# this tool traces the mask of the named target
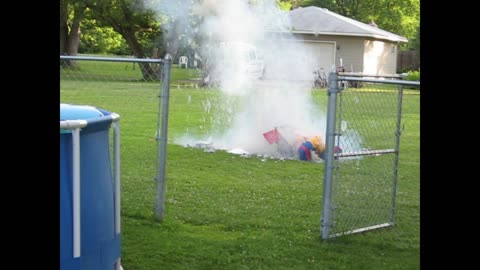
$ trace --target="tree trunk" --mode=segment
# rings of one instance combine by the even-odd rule
[[[177,54],[180,40],[179,39],[180,34],[184,32],[185,30],[185,23],[181,20],[174,20],[171,27],[167,32],[165,36],[166,42],[166,50],[169,55],[173,58],[171,59],[176,59]]]
[[[68,4],[66,0],[61,0],[60,3],[60,55],[68,55],[67,50],[68,52],[69,36],[68,15]],[[70,67],[74,66],[74,62],[70,60],[66,60],[60,62],[61,67]]]
[[[60,21],[60,55],[65,55],[67,50],[68,38],[68,29],[67,22],[65,21]]]
[[[66,44],[68,44],[68,21],[67,23],[68,15],[68,9],[65,0],[61,0],[60,3],[60,54],[62,55],[66,53]]]
[[[136,38],[135,33],[132,29],[116,29],[118,33],[122,35],[129,45],[133,52],[134,58],[146,58],[143,48]],[[161,66],[157,66],[157,68],[153,68],[155,67],[149,63],[139,63],[142,74],[143,79],[149,81],[161,80]]]
[[[73,22],[68,41],[67,54],[72,56],[76,56],[78,54],[78,50],[80,42],[80,37],[81,33],[80,28],[80,20],[78,19]]]
[[[78,50],[80,42],[80,25],[83,18],[86,7],[83,5],[74,7],[74,16],[71,27],[69,27],[68,16],[68,6],[67,1],[61,1],[60,6],[60,54],[65,55],[74,56],[78,54]],[[62,67],[68,67],[72,68],[76,67],[76,62],[71,60],[61,61]]]

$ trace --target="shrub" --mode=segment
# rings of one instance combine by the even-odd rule
[[[420,71],[408,71],[407,74],[408,75],[404,77],[404,80],[413,81],[420,81]]]

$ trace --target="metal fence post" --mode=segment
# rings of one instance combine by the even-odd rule
[[[114,150],[113,148],[114,156],[114,192],[115,196],[114,198],[115,204],[114,202],[115,212],[115,233],[120,235],[121,227],[121,221],[120,223],[121,215],[121,189],[120,184],[121,186],[120,179],[120,133],[119,120],[120,116],[118,114],[112,113],[113,124],[113,128]]]
[[[401,131],[401,124],[403,94],[403,88],[402,84],[397,86],[398,92],[397,119],[395,135],[395,154],[393,174],[393,184],[392,197],[391,216],[390,221],[392,225],[395,224],[395,220],[396,198],[398,178],[398,170],[399,154],[399,150]]]
[[[80,187],[81,183],[80,170],[80,128],[74,128],[72,131],[72,158],[73,166],[72,170],[73,176],[72,184],[73,188],[72,194],[73,212],[73,257],[77,258],[81,256],[81,194]]]
[[[335,133],[336,110],[337,96],[337,92],[339,92],[338,81],[338,76],[336,72],[330,72],[328,82],[328,92],[327,90],[328,98],[327,120],[326,135],[326,155],[324,175],[323,207],[321,222],[321,227],[322,239],[327,239],[329,234],[329,230],[331,226],[331,203],[332,183],[333,163],[334,155]]]
[[[170,79],[170,71],[172,59],[168,53],[165,58],[163,69],[163,83],[162,92],[159,97],[160,98],[159,107],[159,113],[161,113],[158,118],[157,129],[157,137],[156,137],[158,149],[158,160],[159,166],[156,179],[157,183],[157,194],[156,211],[158,221],[163,221],[165,199],[165,175],[166,155],[167,141],[168,121],[169,101]]]

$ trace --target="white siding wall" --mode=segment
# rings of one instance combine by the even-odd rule
[[[396,74],[397,45],[392,43],[378,40],[365,40],[364,68],[364,72],[368,74],[380,75],[383,74]]]
[[[341,58],[346,71],[351,72],[362,72],[364,67],[363,66],[364,44],[364,38],[360,37],[354,37],[332,36],[319,36],[315,37],[314,35],[302,35],[305,40],[312,40],[333,41],[336,43],[335,64],[336,66],[340,66],[340,60]]]
[[[265,78],[270,79],[282,79],[289,78],[293,80],[313,81],[314,77],[314,70],[318,68],[326,72],[330,71],[331,68],[335,66],[335,43],[330,41],[305,40],[301,40],[289,38],[279,38],[274,42],[275,50],[264,52],[265,66]]]
[[[346,72],[355,72],[379,75],[380,74],[396,74],[397,58],[397,45],[391,42],[368,39],[361,37],[337,36],[326,35],[294,34],[295,37],[300,40],[311,41],[321,41],[334,42],[336,48],[335,55],[335,65],[340,66],[340,60],[341,58]]]

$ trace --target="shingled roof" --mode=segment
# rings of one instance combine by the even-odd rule
[[[351,19],[330,11],[324,8],[311,6],[291,10],[287,13],[291,24],[291,29],[292,33],[310,34],[329,35],[352,36],[369,37],[397,42],[409,42],[406,38],[364,23]]]

